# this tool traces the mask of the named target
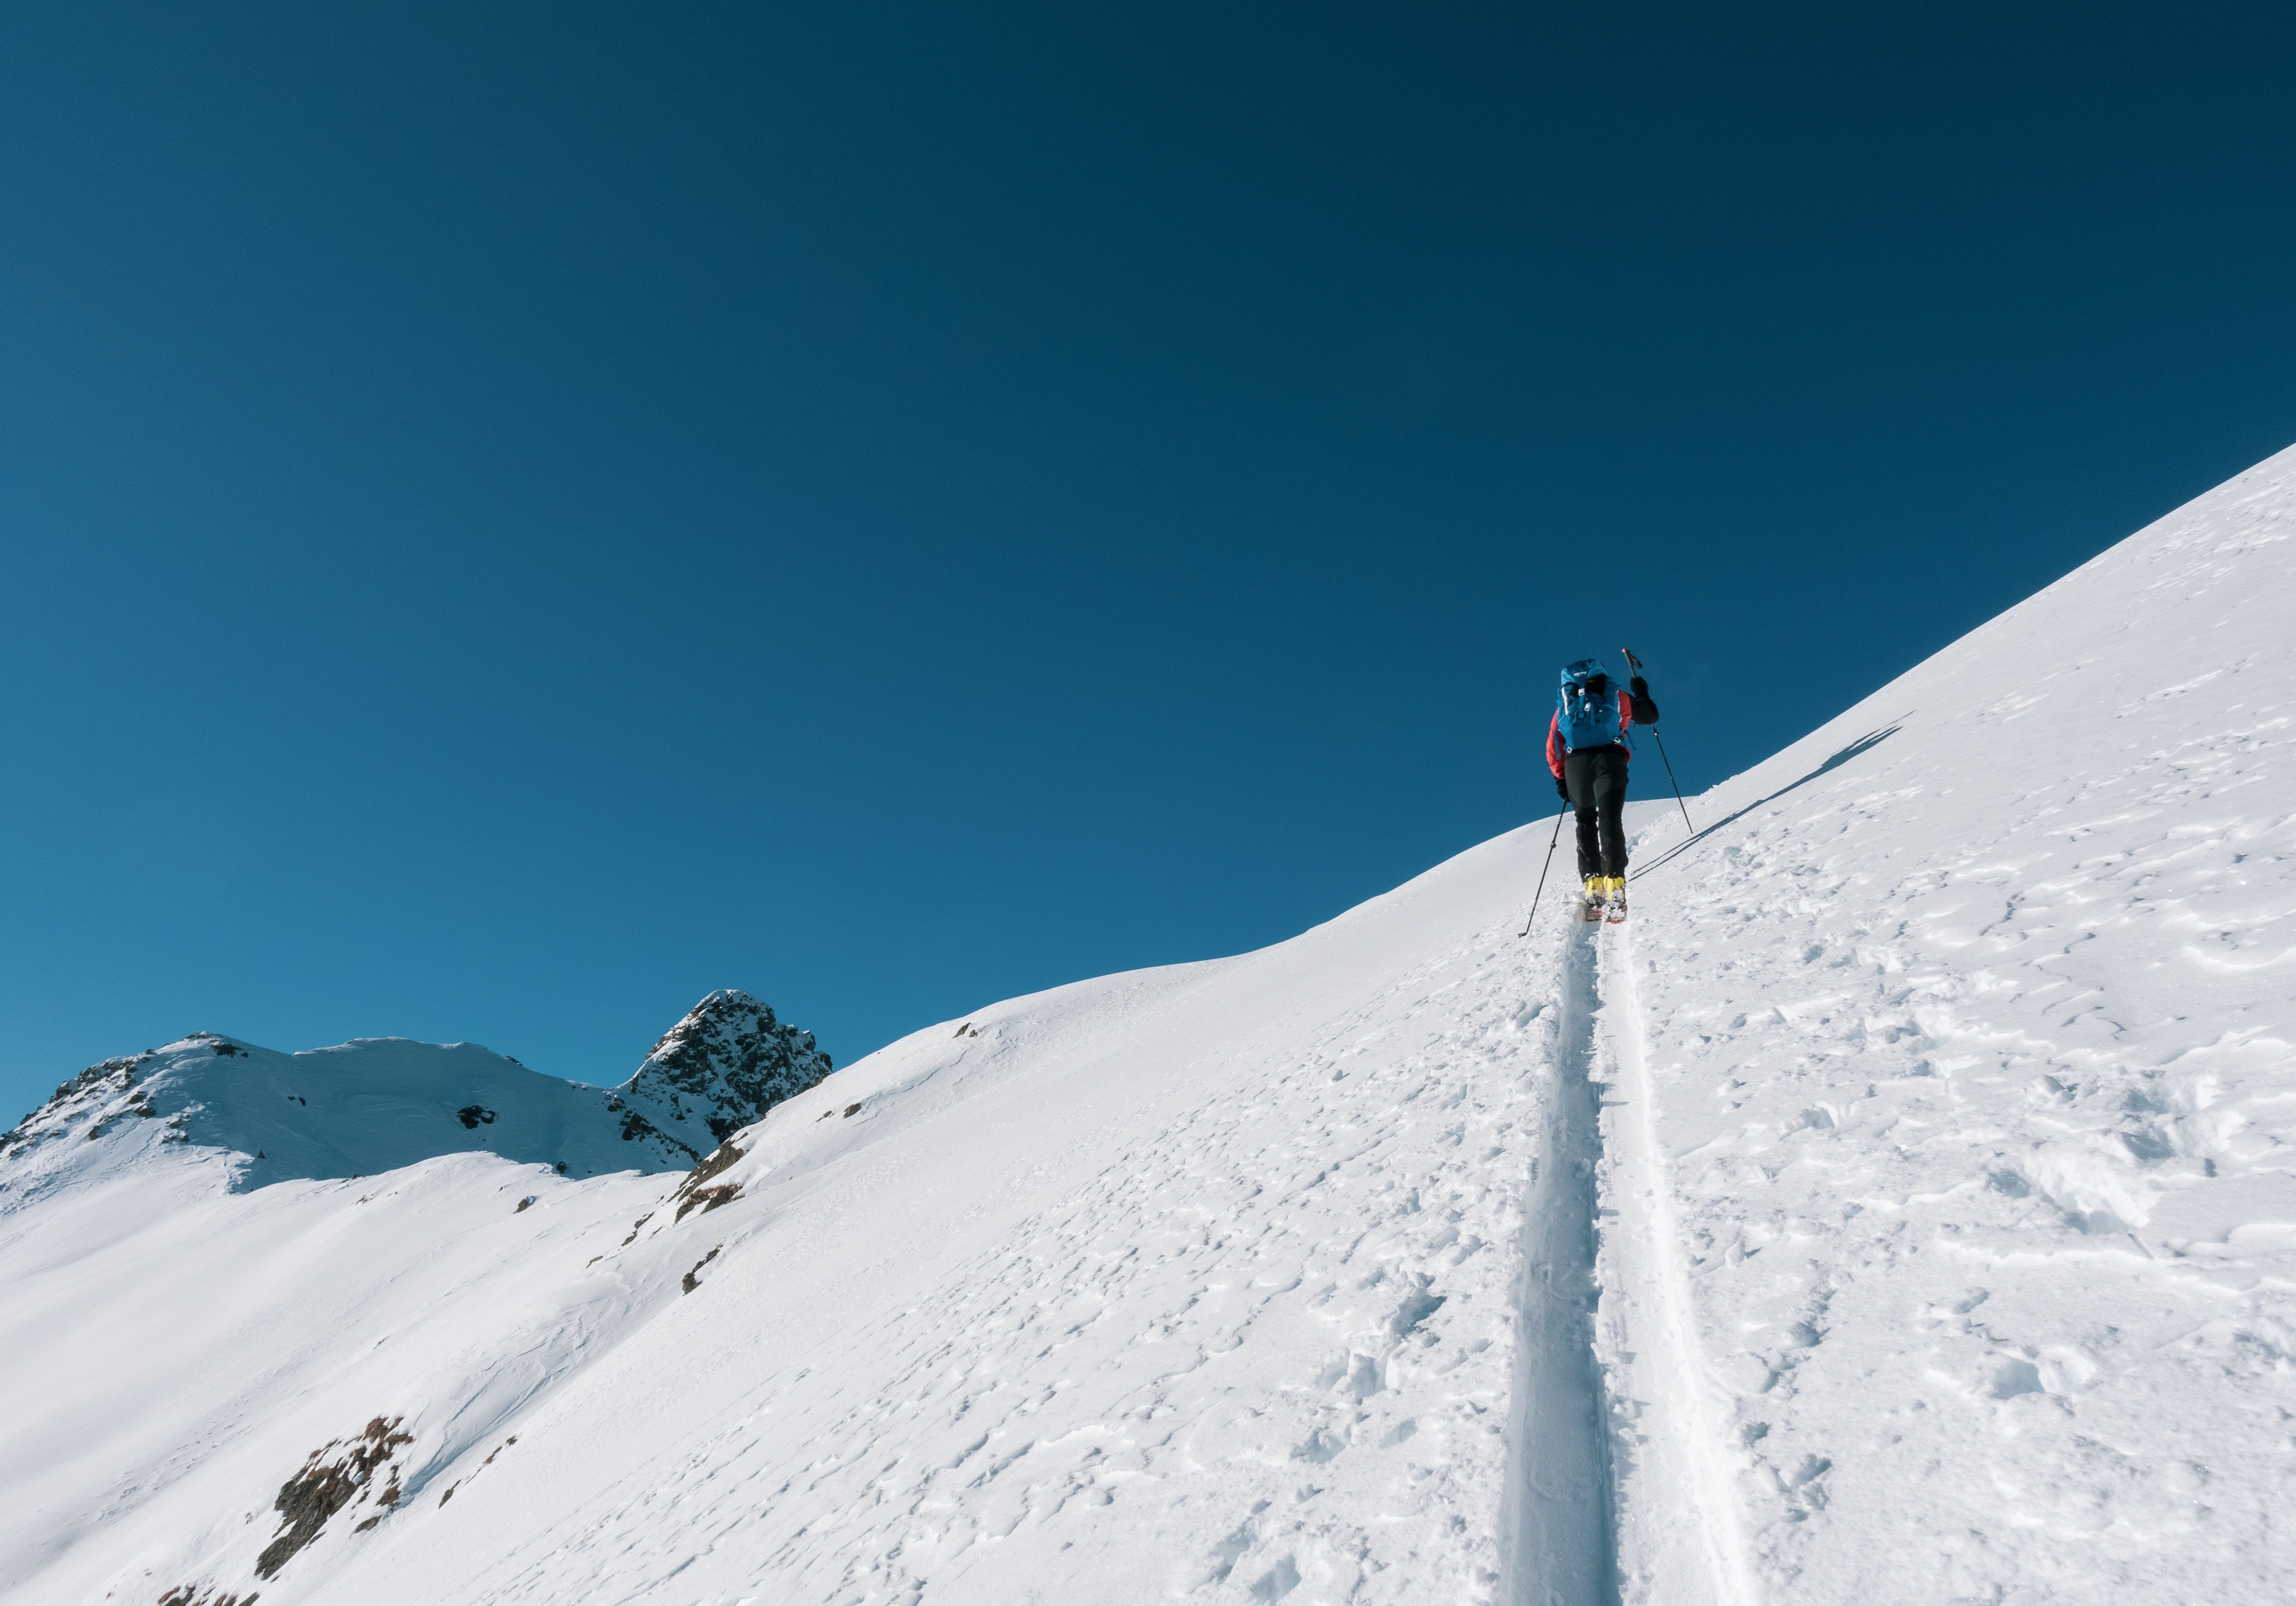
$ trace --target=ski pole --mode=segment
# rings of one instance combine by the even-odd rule
[[[1654,741],[1657,744],[1687,828],[1694,837],[1695,829],[1691,821],[1678,785],[1655,723],[1650,728]],[[1629,664],[1631,674],[1639,675],[1644,667],[1630,651],[1622,647],[1622,652]]]
[[[1559,836],[1560,827],[1564,815],[1569,809],[1568,800],[1558,812],[1554,833],[1551,837],[1549,848],[1529,912],[1527,916],[1525,928],[1518,938],[1527,937],[1543,893],[1543,888]]]

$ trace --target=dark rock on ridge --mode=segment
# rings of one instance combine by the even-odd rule
[[[743,991],[726,989],[710,993],[660,1039],[632,1079],[615,1091],[621,1102],[644,1112],[654,1128],[687,1144],[697,1161],[736,1131],[755,1122],[775,1105],[815,1086],[833,1069],[830,1058],[816,1048],[813,1034],[779,1021],[771,1007]]]

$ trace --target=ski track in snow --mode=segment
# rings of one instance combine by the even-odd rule
[[[1602,928],[1577,919],[1575,900],[1563,905],[1570,924],[1551,946],[1559,984],[1558,1023],[1549,1069],[1551,1114],[1537,1151],[1521,1247],[1521,1328],[1513,1377],[1509,1479],[1501,1515],[1506,1564],[1505,1600],[1513,1606],[1609,1606],[1619,1600],[1611,1465],[1604,1387],[1594,1345],[1597,1253],[1596,1176],[1602,1144],[1595,1082],[1595,941]]]
[[[1669,1172],[1658,1142],[1653,1093],[1645,1065],[1632,936],[1623,929],[1602,940],[1595,1082],[1613,1095],[1603,1101],[1600,1280],[1603,1300],[1597,1347],[1605,1377],[1619,1487],[1616,1541],[1625,1602],[1681,1606],[1751,1606],[1751,1593],[1741,1545],[1732,1464],[1720,1448],[1713,1382],[1694,1320]]]
[[[1628,927],[1570,922],[1555,949],[1561,1006],[1552,1067],[1551,1112],[1527,1205],[1509,1489],[1502,1516],[1509,1566],[1505,1597],[1513,1606],[1751,1606],[1728,1457],[1721,1454],[1713,1386],[1693,1318],[1667,1169],[1657,1143],[1636,996],[1632,938]]]

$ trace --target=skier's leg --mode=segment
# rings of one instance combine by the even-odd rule
[[[1593,754],[1573,753],[1564,756],[1564,779],[1575,816],[1577,854],[1579,876],[1582,881],[1603,873],[1599,827],[1599,807],[1593,790]]]
[[[1588,783],[1596,807],[1601,867],[1596,873],[1622,878],[1627,873],[1628,856],[1621,816],[1628,787],[1628,760],[1623,750],[1607,749],[1585,755],[1592,762]]]

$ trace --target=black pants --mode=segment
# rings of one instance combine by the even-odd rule
[[[1576,815],[1576,840],[1579,877],[1625,875],[1628,861],[1621,816],[1628,789],[1628,753],[1621,744],[1570,752],[1564,758],[1564,779]]]

